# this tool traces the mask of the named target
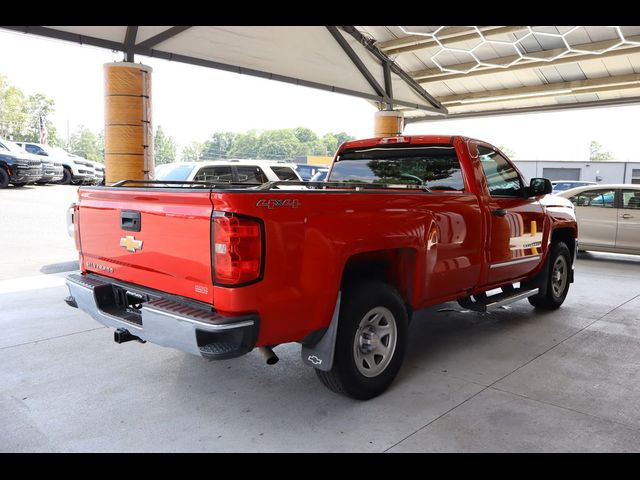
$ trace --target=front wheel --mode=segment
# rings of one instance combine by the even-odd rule
[[[72,179],[72,175],[71,170],[65,167],[63,170],[63,176],[61,180],[57,183],[64,185],[67,185],[71,183]]]
[[[564,301],[568,293],[570,282],[571,255],[567,245],[563,242],[557,242],[552,244],[549,253],[549,270],[546,280],[546,293],[543,295],[538,294],[528,298],[529,301],[534,307],[549,310],[554,310],[560,307]]]
[[[333,391],[360,400],[367,400],[384,392],[393,381],[402,364],[407,342],[408,316],[406,308],[402,299],[395,289],[388,285],[380,282],[368,282],[344,293],[344,305],[340,312],[333,367],[327,372],[316,369],[316,373],[324,385]]]
[[[9,177],[8,173],[3,169],[5,168],[0,167],[0,189],[3,189],[7,187],[9,183]]]

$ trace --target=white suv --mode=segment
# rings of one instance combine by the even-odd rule
[[[58,147],[54,147],[33,142],[16,142],[28,152],[37,155],[50,157],[53,161],[61,162],[63,166],[63,179],[58,183],[67,184],[71,183],[78,184],[82,183],[89,184],[93,183],[95,179],[95,170],[92,161],[86,159],[69,153]]]
[[[182,181],[223,182],[261,184],[270,181],[281,181],[285,180],[296,181],[303,181],[295,169],[295,164],[268,160],[216,160],[212,161],[175,163],[159,165],[155,170],[155,180]]]

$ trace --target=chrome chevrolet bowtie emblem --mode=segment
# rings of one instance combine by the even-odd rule
[[[120,239],[120,246],[125,248],[129,251],[134,253],[138,250],[142,250],[143,240],[136,240],[134,236],[126,236]]]

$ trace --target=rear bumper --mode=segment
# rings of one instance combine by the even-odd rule
[[[165,294],[140,286],[117,281],[95,274],[71,274],[65,279],[70,293],[67,303],[80,309],[105,326],[117,329],[124,329],[140,339],[210,359],[222,359],[236,357],[249,352],[254,348],[258,333],[259,325],[259,315],[225,316],[211,310],[211,307],[188,299]],[[125,308],[118,304],[127,293],[141,299],[140,308]]]

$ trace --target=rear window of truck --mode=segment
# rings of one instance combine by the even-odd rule
[[[420,145],[422,146],[372,147],[343,152],[334,164],[329,181],[334,182],[351,182],[374,183],[402,185],[416,185],[425,186],[432,190],[451,191],[464,191],[464,182],[461,167],[455,149],[452,145]]]

